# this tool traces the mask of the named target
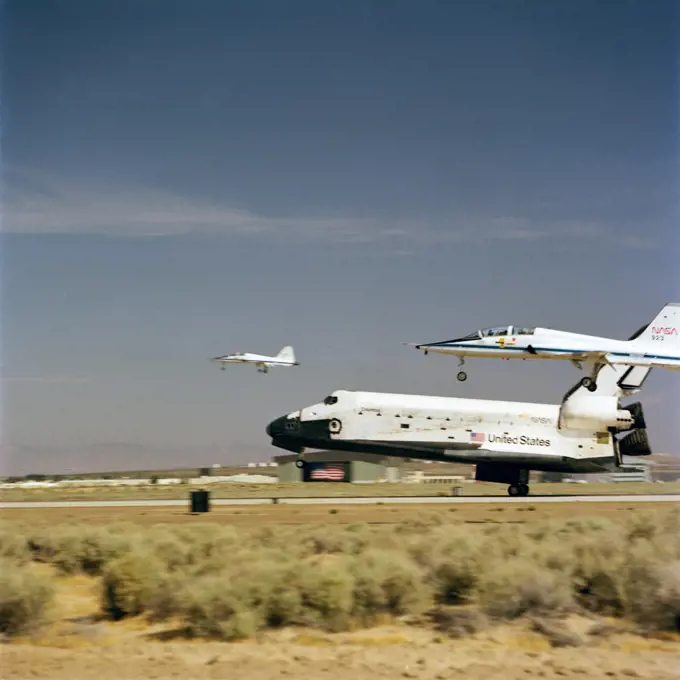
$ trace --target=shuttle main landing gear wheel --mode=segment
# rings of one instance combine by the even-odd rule
[[[300,469],[304,468],[305,464],[305,463],[304,459],[300,458],[298,458],[295,462],[295,466]]]
[[[513,484],[508,487],[508,494],[511,496],[528,496],[529,492],[529,485],[522,483],[517,484]]]

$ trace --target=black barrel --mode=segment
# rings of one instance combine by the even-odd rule
[[[193,490],[190,494],[191,513],[200,513],[209,512],[210,508],[209,493],[207,490]]]

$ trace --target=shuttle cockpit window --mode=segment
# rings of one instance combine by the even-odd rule
[[[336,396],[330,395],[324,399],[323,403],[326,405],[332,405],[338,402],[338,397]]]

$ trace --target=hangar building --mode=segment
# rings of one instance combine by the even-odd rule
[[[401,468],[398,462],[388,457],[366,454],[337,451],[311,451],[305,453],[304,459],[306,464],[302,469],[295,466],[298,456],[294,454],[277,456],[273,459],[277,466],[279,482],[285,483],[290,482],[362,482],[366,483],[383,480],[395,482],[401,480]]]

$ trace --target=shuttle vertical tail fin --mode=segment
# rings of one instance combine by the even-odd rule
[[[294,350],[292,346],[287,346],[282,348],[278,354],[276,358],[282,361],[294,363],[296,362]]]
[[[680,302],[666,304],[650,324],[639,331],[630,342],[632,347],[657,346],[661,352],[680,353]]]

